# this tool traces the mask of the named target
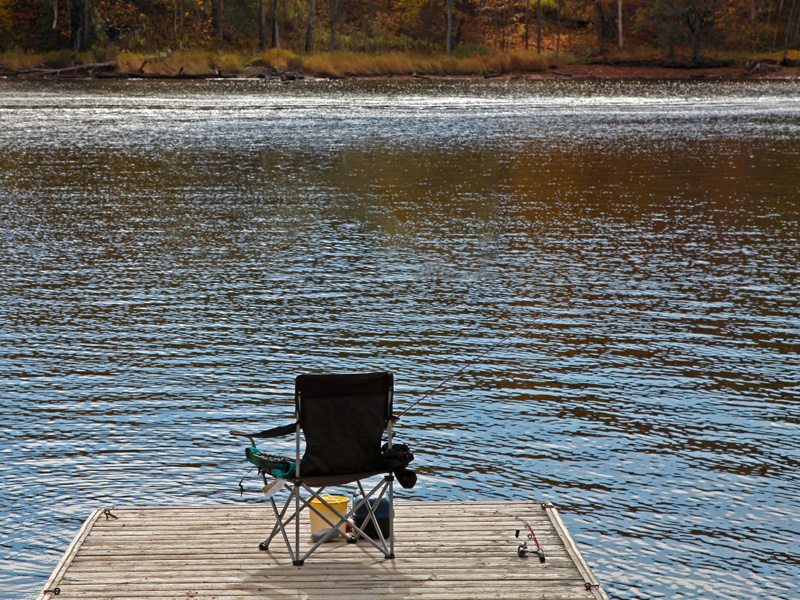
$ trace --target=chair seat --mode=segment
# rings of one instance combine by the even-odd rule
[[[316,476],[297,478],[293,478],[286,480],[290,483],[297,485],[304,483],[310,487],[322,487],[343,485],[378,475],[384,475],[389,472],[384,469],[382,470],[356,473]]]

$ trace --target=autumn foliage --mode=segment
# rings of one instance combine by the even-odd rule
[[[384,61],[410,61],[409,55],[442,54],[449,45],[456,57],[475,57],[498,52],[507,57],[521,56],[520,51],[596,56],[614,55],[633,61],[639,58],[699,62],[713,50],[715,55],[731,52],[785,52],[800,45],[800,0],[0,0],[0,53],[94,52],[96,57],[117,56],[122,52],[168,53],[186,50],[227,52],[285,50],[301,55],[312,53],[369,53],[382,56]],[[335,70],[334,60],[319,70]],[[452,35],[447,45],[448,14]]]

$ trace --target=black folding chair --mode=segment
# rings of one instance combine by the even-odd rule
[[[346,531],[348,541],[366,540],[388,559],[394,558],[394,543],[393,466],[384,459],[385,451],[392,448],[392,412],[393,376],[390,372],[360,374],[302,375],[295,379],[295,423],[256,433],[230,431],[233,435],[249,437],[253,447],[247,450],[248,459],[257,464],[266,490],[269,486],[266,476],[271,474],[277,477],[273,485],[289,491],[289,496],[280,509],[273,494],[269,494],[276,521],[271,533],[258,547],[266,551],[277,534],[282,536],[294,565],[301,565],[322,544]],[[332,528],[301,555],[301,514],[306,508],[314,512]],[[284,458],[261,454],[255,447],[255,438],[273,438],[294,432],[296,437],[295,458]],[[361,494],[346,513],[342,513],[321,494],[327,487],[355,483]],[[381,528],[376,514],[383,498],[388,499],[389,513],[387,535]],[[363,480],[383,474],[382,481],[366,490]],[[290,540],[290,525],[294,521],[294,542]],[[301,459],[301,440],[306,442],[304,452]],[[376,537],[366,535],[365,528]],[[382,448],[384,433],[387,440]]]

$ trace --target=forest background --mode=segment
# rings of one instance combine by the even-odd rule
[[[0,75],[35,69],[60,69],[78,64],[113,65],[113,69],[145,73],[145,67],[175,74],[240,72],[256,65],[327,74],[395,74],[439,71],[446,74],[541,70],[571,61],[698,66],[754,60],[787,64],[797,63],[800,40],[800,0],[0,0]]]

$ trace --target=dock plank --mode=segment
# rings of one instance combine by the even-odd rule
[[[169,599],[244,600],[249,598],[325,600],[347,598],[378,600],[418,598],[425,600],[516,600],[521,597],[548,600],[608,600],[553,506],[526,500],[522,502],[397,502],[395,559],[389,561],[366,544],[349,544],[341,539],[325,544],[301,567],[292,566],[286,549],[278,538],[267,553],[256,548],[274,523],[271,510],[251,504],[218,506],[114,508],[94,511],[71,544],[36,600],[52,600],[58,588],[58,600]],[[543,564],[534,556],[518,557],[516,530],[524,537],[527,531],[520,518],[531,524],[548,560]]]

